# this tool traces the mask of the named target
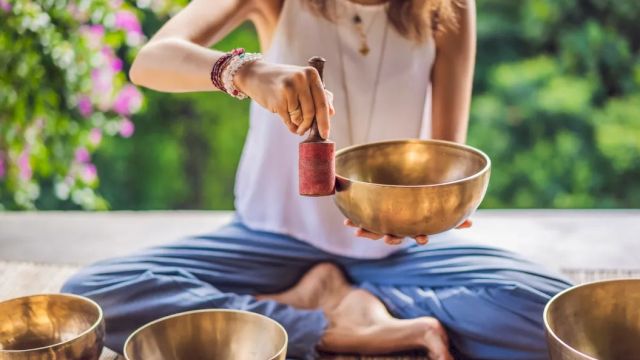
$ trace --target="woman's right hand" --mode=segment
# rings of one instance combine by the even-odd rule
[[[329,137],[330,125],[329,119],[335,112],[332,101],[333,97],[331,92],[325,90],[317,70],[309,66],[305,67],[289,65],[275,64],[262,61],[256,61],[245,65],[237,72],[234,78],[234,83],[237,88],[259,104],[273,113],[277,113],[290,131],[301,136],[310,129],[314,117],[316,118],[320,135],[325,139]]]

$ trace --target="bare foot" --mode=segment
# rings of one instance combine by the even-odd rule
[[[339,353],[380,354],[407,350],[422,349],[428,351],[430,359],[445,360],[453,359],[448,350],[448,339],[443,327],[435,318],[427,317],[405,320],[396,319],[391,316],[382,302],[368,291],[361,289],[352,289],[335,309],[326,312],[330,324],[319,344],[319,349]]]
[[[351,287],[341,270],[335,265],[330,263],[322,263],[311,268],[295,286],[284,292],[275,294],[261,295],[255,297],[260,300],[272,300],[302,309],[321,309],[326,312],[336,308],[336,307],[349,292]]]
[[[262,300],[272,300],[302,309],[322,309],[328,318],[329,325],[318,346],[320,350],[338,353],[381,354],[406,350],[423,349],[428,351],[430,359],[439,360],[453,360],[448,350],[448,341],[446,333],[437,319],[431,317],[403,320],[393,318],[381,301],[368,291],[351,287],[341,270],[337,266],[330,263],[322,263],[310,269],[294,287],[282,293],[256,296]]]

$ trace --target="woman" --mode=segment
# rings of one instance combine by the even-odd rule
[[[313,359],[318,349],[335,352],[381,353],[420,348],[432,358],[546,359],[541,310],[548,299],[569,284],[531,263],[505,251],[472,244],[451,233],[431,237],[429,246],[407,243],[394,247],[403,240],[387,236],[383,243],[361,238],[380,239],[383,235],[347,228],[330,198],[302,198],[297,193],[297,145],[315,117],[323,136],[331,135],[339,147],[384,139],[426,137],[465,142],[475,53],[475,10],[473,0],[457,3],[450,0],[194,0],[166,24],[139,53],[131,69],[131,80],[140,85],[166,92],[223,90],[252,97],[250,128],[236,182],[237,221],[217,232],[92,265],[71,279],[62,290],[90,296],[103,306],[107,322],[107,346],[121,350],[125,337],[142,324],[168,314],[203,308],[226,308],[256,311],[279,321],[290,333],[289,356]],[[245,20],[255,23],[264,57],[244,55],[239,51],[228,53],[208,49]],[[304,65],[314,54],[326,57],[324,83],[334,94],[324,91],[317,71]],[[420,244],[428,242],[424,236],[415,239]]]

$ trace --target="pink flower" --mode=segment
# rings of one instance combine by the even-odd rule
[[[10,12],[12,9],[12,5],[8,2],[5,0],[0,0],[0,9],[6,12]]]
[[[95,146],[96,146],[101,142],[102,136],[102,132],[101,130],[97,128],[94,128],[90,131],[88,139],[91,144]]]
[[[113,78],[113,74],[109,71],[102,71],[99,69],[94,69],[92,72],[92,78],[93,88],[95,92],[102,93],[107,93],[111,92],[113,84],[112,82]]]
[[[119,10],[115,15],[115,27],[126,31],[130,33],[142,34],[142,29],[139,21],[136,15],[132,12],[128,10]]]
[[[121,115],[128,115],[136,112],[140,107],[142,103],[142,95],[138,89],[134,86],[130,84],[126,84],[122,89],[117,96],[114,102],[113,107],[114,111]]]
[[[123,68],[123,62],[120,58],[116,57],[112,57],[114,58],[111,58],[111,67],[114,72],[118,72],[122,70]]]
[[[83,117],[89,117],[92,113],[92,106],[91,101],[88,96],[83,96],[78,99],[78,103],[77,104],[78,110]]]
[[[90,154],[86,148],[77,148],[75,152],[75,161],[79,163],[88,163],[90,160]]]
[[[29,157],[29,149],[24,149],[18,158],[18,162],[17,163],[19,171],[19,175],[21,179],[27,181],[32,178],[32,170]]]
[[[122,70],[123,66],[123,61],[115,55],[113,49],[107,46],[103,46],[101,52],[105,59],[105,62],[109,64],[112,71],[114,72],[118,72]]]
[[[4,177],[6,172],[5,164],[4,160],[4,156],[3,152],[0,152],[0,179]]]
[[[123,118],[122,122],[120,124],[120,128],[119,133],[122,137],[127,138],[131,137],[135,131],[135,127],[133,123],[130,119],[127,118]]]
[[[101,111],[106,111],[112,106],[112,100],[113,84],[114,74],[110,68],[103,67],[98,69],[93,69],[91,74],[92,82],[92,90],[91,97],[97,101],[96,107]]]
[[[80,32],[85,36],[91,48],[99,48],[102,43],[104,37],[105,31],[104,27],[101,25],[85,25],[80,28]]]
[[[91,163],[88,163],[84,165],[81,175],[82,178],[85,182],[90,183],[96,180],[97,176],[97,170],[95,165]]]

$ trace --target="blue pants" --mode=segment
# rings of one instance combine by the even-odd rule
[[[99,262],[82,270],[68,281],[62,290],[92,298],[103,307],[107,326],[106,345],[113,349],[121,350],[126,337],[138,327],[160,317],[184,311],[205,308],[222,308],[248,310],[266,315],[280,322],[289,334],[288,356],[311,359],[327,324],[324,314],[318,310],[301,310],[271,301],[257,301],[252,294],[281,292],[294,285],[310,267],[319,262],[332,262],[341,266],[354,284],[371,292],[383,301],[393,315],[399,318],[435,317],[444,325],[449,335],[453,353],[460,358],[526,360],[547,359],[547,352],[544,337],[542,315],[543,307],[550,297],[567,287],[569,283],[513,253],[456,239],[454,234],[434,239],[426,247],[412,246],[379,260],[363,260],[336,256],[284,235],[252,231],[237,221],[209,235],[188,238],[169,245],[151,248],[126,257]]]

